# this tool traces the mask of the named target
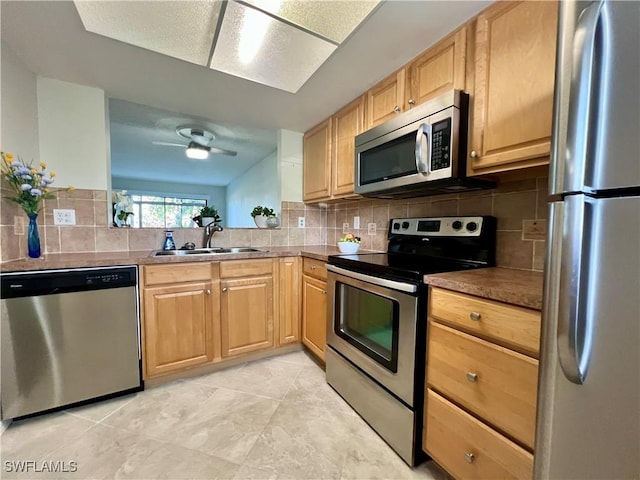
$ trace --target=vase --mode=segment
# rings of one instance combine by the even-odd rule
[[[37,213],[28,213],[29,221],[27,239],[28,253],[29,258],[40,258],[41,252],[40,239],[37,224]]]
[[[257,227],[260,228],[267,228],[267,217],[263,215],[258,215],[254,217],[254,221]]]

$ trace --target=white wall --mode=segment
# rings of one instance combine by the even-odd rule
[[[275,151],[250,169],[227,186],[227,211],[226,216],[228,220],[227,225],[231,227],[256,227],[250,213],[256,205],[266,206],[273,209],[279,217],[281,204],[280,193],[280,182],[278,174],[277,154]]]
[[[281,201],[302,202],[303,194],[303,133],[296,132],[285,130],[279,130],[277,138],[278,165],[281,188]]]
[[[107,190],[109,181],[108,174],[108,160],[107,116],[105,92],[102,90],[43,77],[37,77],[38,118],[41,159],[47,162],[51,170],[57,173],[55,187],[64,187],[72,185],[78,188]]]
[[[1,109],[0,148],[6,152],[10,152],[28,162],[32,160],[37,164],[40,160],[38,137],[38,117],[36,77],[16,56],[3,41],[1,48]]]
[[[135,190],[149,192],[161,192],[167,194],[188,194],[205,195],[209,197],[208,205],[213,206],[217,209],[222,219],[223,226],[227,226],[226,211],[226,187],[220,187],[195,184],[174,183],[118,177],[111,177],[113,190]]]

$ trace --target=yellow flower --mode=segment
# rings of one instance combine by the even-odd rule
[[[29,171],[34,175],[38,173],[37,169],[33,168]]]
[[[53,170],[52,172],[50,172],[49,176],[52,178],[56,176],[56,174]]]
[[[67,190],[70,191],[70,192],[75,190],[75,187],[73,186],[69,186]],[[50,175],[53,176],[55,175]]]
[[[4,156],[6,160],[8,163],[12,163],[14,159],[13,156],[14,155],[10,153],[6,153]]]
[[[43,170],[46,169],[47,165],[46,162],[40,162],[40,165]]]
[[[49,193],[50,191],[50,189],[48,188],[44,188],[43,191],[45,193]]]

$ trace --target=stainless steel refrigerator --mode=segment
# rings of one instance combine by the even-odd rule
[[[589,2],[561,1],[560,8],[550,185],[549,229],[547,249],[534,475],[537,479],[607,479],[640,478],[640,99],[640,2],[603,1]]]

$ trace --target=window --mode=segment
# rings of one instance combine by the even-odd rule
[[[136,228],[145,227],[167,228],[182,227],[191,227],[195,226],[192,218],[198,215],[201,208],[207,205],[207,199],[172,197],[167,197],[155,195],[131,194],[134,212],[132,226]]]

